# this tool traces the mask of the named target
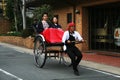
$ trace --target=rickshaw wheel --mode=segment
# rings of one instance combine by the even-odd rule
[[[45,52],[45,44],[42,39],[41,37],[37,37],[36,41],[35,39],[34,48],[34,58],[37,66],[41,68],[44,66],[46,61],[47,55]]]

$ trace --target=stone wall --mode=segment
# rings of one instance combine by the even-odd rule
[[[31,49],[33,48],[34,42],[33,42],[34,40],[35,39],[30,37],[26,38],[18,37],[14,36],[0,36],[0,42],[3,42],[15,45],[28,48]]]

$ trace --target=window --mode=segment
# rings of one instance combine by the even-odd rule
[[[116,38],[116,36],[119,37],[118,34],[119,24],[120,18],[119,20],[120,12],[120,8],[118,5],[116,8],[116,6],[108,8],[109,7],[104,7],[101,6],[97,7],[93,7],[89,8],[89,24],[90,36],[89,34],[90,38],[90,48],[94,50],[112,51],[119,52],[120,52],[119,38]]]
[[[67,23],[68,23],[72,22],[72,13],[67,13]]]

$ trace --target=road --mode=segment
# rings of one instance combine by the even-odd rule
[[[59,61],[54,59],[47,59],[45,66],[43,68],[39,68],[35,66],[35,64],[34,60],[33,55],[28,54],[20,52],[17,51],[11,48],[0,45],[0,80],[120,80],[120,76],[106,72],[101,71],[97,70],[87,67],[83,66],[79,66],[80,76],[76,76],[73,74],[72,67],[68,67],[63,64],[59,64]]]

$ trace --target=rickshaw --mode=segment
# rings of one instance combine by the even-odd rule
[[[66,54],[63,49],[63,45],[64,45],[62,42],[58,43],[50,43],[46,41],[43,35],[39,34],[38,33],[35,37],[34,44],[34,58],[35,62],[38,67],[43,68],[43,67],[45,64],[48,57],[50,58],[53,57],[56,59],[59,59],[59,63],[62,63],[66,65],[69,65],[68,60],[69,60],[68,57],[65,56]]]
[[[63,49],[64,43],[60,42],[55,43],[51,43],[47,42],[42,34],[36,34],[34,42],[34,56],[35,62],[38,67],[43,68],[43,67],[45,64],[48,57],[50,58],[53,57],[56,59],[57,57],[59,59],[59,63],[62,63],[66,65],[67,66],[71,64],[67,61],[71,61],[69,57],[67,57],[67,53],[65,53],[65,51]],[[79,41],[72,41],[77,44],[82,42]],[[53,49],[50,47],[55,47]]]

